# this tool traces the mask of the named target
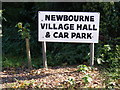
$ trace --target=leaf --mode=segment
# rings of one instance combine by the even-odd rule
[[[100,64],[101,64],[102,59],[101,58],[97,58],[97,63]]]
[[[30,31],[30,29],[25,29],[28,31]]]
[[[30,27],[30,24],[28,23],[27,22],[24,26],[25,28]]]
[[[19,30],[18,31],[18,32],[22,32],[22,29],[21,29]]]
[[[17,25],[17,27],[21,29],[22,27],[22,22],[19,22]]]
[[[16,24],[15,27],[18,27],[18,24]]]

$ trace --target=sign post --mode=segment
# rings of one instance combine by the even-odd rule
[[[99,31],[99,23],[100,13],[96,12],[62,12],[44,11],[39,11],[38,14],[38,29],[39,27],[38,36],[39,36],[37,40],[45,43],[42,45],[46,45],[46,42],[61,42],[84,43],[91,43],[90,48],[91,55],[91,60],[90,64],[93,65],[94,65],[94,43],[98,43]],[[45,59],[45,57],[46,55],[44,55],[43,56],[46,62],[47,64],[47,59]],[[43,48],[46,49],[46,46],[43,46]],[[46,52],[44,49],[45,54],[46,54]]]
[[[46,68],[47,68],[47,63],[46,50],[46,42],[44,42],[46,41],[42,42],[42,48],[43,60],[43,67]]]
[[[90,65],[93,66],[94,64],[94,43],[91,43],[90,46]]]

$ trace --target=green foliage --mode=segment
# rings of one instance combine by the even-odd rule
[[[69,85],[75,85],[75,81],[74,77],[69,77],[67,81],[69,83],[71,84]]]
[[[85,84],[90,83],[92,80],[91,76],[88,74],[86,75],[81,79],[83,79]]]
[[[75,78],[76,77],[68,77],[68,78],[65,82],[64,80],[63,87],[64,88],[68,87],[66,88],[70,89],[74,89],[75,85],[76,85]]]
[[[30,29],[28,29],[30,26],[30,24],[28,23],[25,24],[23,28],[23,24],[24,23],[20,22],[14,27],[18,27],[19,28],[18,32],[20,32],[22,37],[22,39],[29,38],[30,40]]]
[[[13,56],[15,57],[7,56],[3,56],[2,61],[2,66],[3,68],[16,67],[22,67],[20,66],[26,67],[27,65],[26,66],[27,62],[27,58],[23,57],[21,57],[15,56],[17,57]],[[44,68],[42,66],[42,60],[39,58],[31,58],[33,59],[32,62],[32,67],[36,68],[36,69],[40,68]]]
[[[103,67],[106,67],[101,70],[104,72],[101,72],[105,74],[102,76],[106,79],[104,81],[106,88],[118,88],[118,81],[120,77],[120,68],[119,70],[120,66],[120,61],[119,63],[120,57],[120,45],[99,45],[99,48],[97,48],[96,56],[96,60],[99,65]],[[103,71],[104,70],[106,71]]]
[[[7,21],[5,17],[2,16],[2,15],[5,10],[0,10],[0,20],[3,21],[1,20]]]
[[[120,81],[119,83],[120,77],[120,71],[118,72],[119,71],[115,72],[112,72],[111,69],[108,69],[108,71],[104,71],[103,77],[105,78],[104,82],[103,83],[105,84],[106,88],[119,88],[119,87]],[[115,67],[114,69],[116,69]],[[118,68],[117,70],[119,70]]]
[[[8,57],[3,57],[2,66],[2,67],[6,68],[7,66],[7,68],[10,67],[19,67],[23,65],[25,66],[25,62],[28,60],[26,59],[14,57],[12,57],[6,58]]]
[[[61,43],[48,43],[47,46],[47,51],[48,65],[52,65],[53,66],[57,65],[61,65],[65,63],[69,65],[77,64],[78,63],[87,62],[87,61],[89,58],[89,47],[88,49],[89,45],[87,44],[75,44]],[[83,48],[85,49],[80,49]]]
[[[42,84],[43,83],[38,83],[34,80],[26,81],[22,81],[15,79],[16,81],[16,83],[12,83],[10,86],[11,87],[15,89],[15,88],[18,89],[22,88],[23,89],[36,88],[40,88]]]
[[[76,71],[80,71],[86,73],[87,70],[88,72],[88,67],[85,65],[81,65],[77,66],[78,70]]]
[[[110,45],[105,45],[103,46],[99,46],[96,57],[96,59],[99,65],[100,64],[107,65],[109,67],[114,67],[112,68],[119,67],[120,63],[119,61],[120,57],[120,45],[114,45],[116,46]]]
[[[0,10],[0,20],[2,20],[2,12],[4,11]]]

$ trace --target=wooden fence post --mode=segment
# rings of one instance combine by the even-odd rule
[[[30,48],[29,39],[27,38],[25,38],[26,42],[26,50],[28,61],[28,68],[32,68],[31,59]]]

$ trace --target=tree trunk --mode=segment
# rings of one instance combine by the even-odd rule
[[[31,59],[30,48],[29,39],[28,38],[24,39],[26,40],[26,50],[28,61],[28,68],[32,68]]]

